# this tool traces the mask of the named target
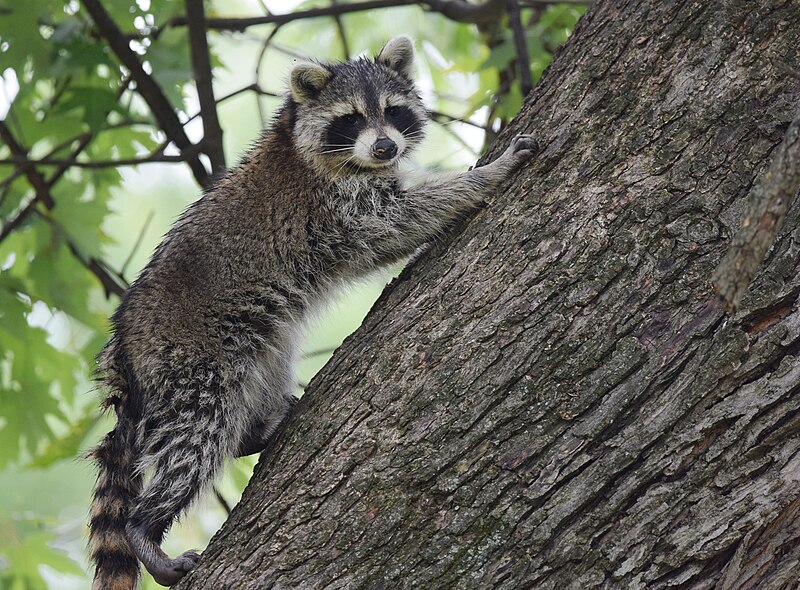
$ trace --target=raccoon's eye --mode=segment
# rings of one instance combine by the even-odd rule
[[[341,119],[348,125],[355,125],[360,122],[362,116],[358,113],[352,113],[345,115]]]
[[[386,116],[391,117],[396,117],[400,112],[400,107],[396,106],[387,106],[384,112]]]

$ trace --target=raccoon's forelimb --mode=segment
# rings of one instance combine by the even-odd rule
[[[393,199],[382,202],[376,202],[371,210],[357,221],[358,229],[351,228],[367,246],[367,250],[377,258],[375,264],[379,265],[408,256],[422,245],[439,237],[459,219],[477,207],[490,196],[497,186],[524,162],[535,156],[539,149],[537,142],[530,135],[519,135],[513,138],[509,146],[501,156],[489,164],[462,173],[448,174],[437,173],[402,179],[400,186]]]
[[[509,146],[502,155],[489,164],[462,173],[434,176],[421,183],[406,188],[407,199],[422,211],[436,209],[445,214],[452,209],[457,209],[457,214],[470,210],[483,202],[495,188],[523,163],[534,156],[539,150],[537,142],[529,135],[518,135],[513,138]],[[454,219],[445,219],[445,226]]]

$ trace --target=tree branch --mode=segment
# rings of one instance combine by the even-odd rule
[[[752,188],[747,200],[749,207],[739,231],[734,237],[732,245],[712,276],[716,290],[727,303],[729,310],[736,311],[740,301],[764,259],[782,225],[790,204],[800,188],[800,112],[790,125],[769,166]]]
[[[342,22],[341,15],[338,14],[333,17],[336,25],[338,34],[342,45],[343,55],[343,60],[350,60],[350,50],[348,40]],[[331,0],[331,6],[338,6],[338,0]]]
[[[44,203],[49,209],[55,205],[50,196],[43,178],[34,171],[32,163],[28,159],[28,151],[19,144],[4,121],[0,121],[0,138],[5,142],[15,159],[18,159],[17,163],[24,171],[35,191],[37,199]]]
[[[35,191],[35,195],[21,211],[12,220],[5,224],[0,231],[0,242],[4,239],[32,213],[36,211],[37,204],[41,202],[49,210],[54,209],[55,203],[50,192],[52,186],[73,163],[74,159],[66,159],[47,182],[35,168],[35,163],[27,160],[19,164],[24,168],[25,174]],[[68,237],[64,236],[66,244],[77,260],[95,275],[103,285],[107,294],[112,293],[120,295],[125,291],[124,281],[112,275],[102,262],[94,258],[85,258],[74,243]],[[28,151],[18,143],[4,121],[0,121],[0,136],[7,144],[12,152],[20,157],[27,158]],[[91,134],[86,134],[80,138],[78,147],[73,151],[73,158],[77,156],[91,140]]]
[[[284,24],[302,19],[337,16],[350,13],[383,8],[416,5],[420,5],[428,8],[458,22],[476,24],[481,24],[495,20],[502,14],[504,0],[488,0],[480,4],[472,4],[462,0],[369,0],[363,2],[348,4],[336,4],[329,6],[282,14],[272,14],[256,17],[234,18],[215,18],[207,19],[207,28],[217,30],[242,31],[251,26],[270,24]],[[187,16],[176,16],[168,22],[166,26],[185,26],[189,23]]]
[[[524,98],[533,88],[533,83],[530,70],[530,62],[524,30],[521,22],[519,5],[516,0],[506,0],[506,10],[513,33],[517,58],[517,63],[519,70],[521,91]]]
[[[159,125],[175,145],[183,151],[193,145],[168,100],[159,86],[144,70],[136,54],[130,49],[127,39],[102,5],[100,0],[82,0],[82,3],[93,19],[100,35],[105,38],[113,52],[130,73],[131,78],[136,82],[137,91],[145,100]],[[201,186],[206,186],[210,180],[208,172],[197,156],[193,156],[188,162],[194,176]]]
[[[421,2],[432,10],[440,13],[444,16],[457,22],[481,25],[496,21],[499,19],[503,12],[504,4],[503,0],[488,0],[479,4],[472,4],[463,0],[441,0],[431,1]]]
[[[22,166],[62,166],[67,168],[72,167],[91,169],[97,169],[126,166],[134,166],[153,163],[178,163],[187,161],[187,156],[191,153],[187,151],[179,155],[172,156],[155,154],[142,158],[134,158],[110,160],[92,161],[81,161],[70,158],[44,158],[36,160],[29,160],[22,157],[15,157],[4,159],[0,159],[0,165],[5,164],[14,164]],[[196,149],[192,152],[200,151]]]
[[[119,275],[124,278],[127,268],[141,244],[145,234],[155,214],[155,210],[151,210],[148,215],[138,235],[136,240],[127,257],[120,268]]]
[[[282,25],[276,25],[263,42],[262,46],[256,61],[253,86],[260,88],[261,67],[267,50],[280,29]],[[262,104],[260,100],[256,97],[256,103],[262,127],[266,124],[266,118]]]
[[[433,120],[443,124],[456,122],[465,124],[476,128],[486,132],[488,131],[487,127],[464,118],[454,116],[434,110],[435,111],[429,111],[429,115]]]
[[[217,116],[217,104],[214,97],[212,71],[208,44],[203,0],[186,0],[187,19],[192,66],[199,100],[204,132],[203,144],[205,153],[209,156],[213,171],[221,170],[226,167],[223,143],[223,132]]]
[[[262,89],[258,83],[254,83],[233,91],[217,100],[217,105],[245,92],[253,92],[261,96],[279,97],[279,94]],[[185,121],[184,125],[202,115],[202,110],[200,110],[192,115]],[[263,116],[262,118],[262,124],[263,122]]]
[[[78,137],[78,145],[71,154],[69,159],[65,160],[53,174],[46,183],[47,191],[46,193],[49,197],[49,190],[57,180],[59,180],[69,167],[73,165],[74,160],[85,148],[93,137],[89,132]],[[2,226],[0,230],[0,242],[25,220],[36,208],[39,198],[38,192],[17,214],[12,220]],[[14,172],[27,173],[28,170],[35,171],[33,162],[29,167],[21,166]],[[64,146],[58,146],[50,151],[53,153]],[[7,126],[2,132],[10,134]],[[20,145],[19,149],[26,151]],[[1,121],[0,126],[5,127]]]
[[[65,242],[75,258],[86,268],[96,276],[103,286],[107,297],[112,294],[122,297],[128,286],[126,282],[116,273],[111,272],[102,261],[91,257],[85,258],[74,243],[66,236],[64,236]]]

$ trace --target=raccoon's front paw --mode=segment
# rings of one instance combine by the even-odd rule
[[[514,159],[517,165],[527,160],[532,158],[539,153],[540,149],[538,142],[534,139],[532,135],[522,134],[514,137],[506,151],[504,156]]]

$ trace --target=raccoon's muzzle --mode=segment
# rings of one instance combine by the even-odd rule
[[[371,149],[373,157],[380,160],[389,160],[395,157],[398,151],[396,143],[387,137],[381,137],[376,140]]]

